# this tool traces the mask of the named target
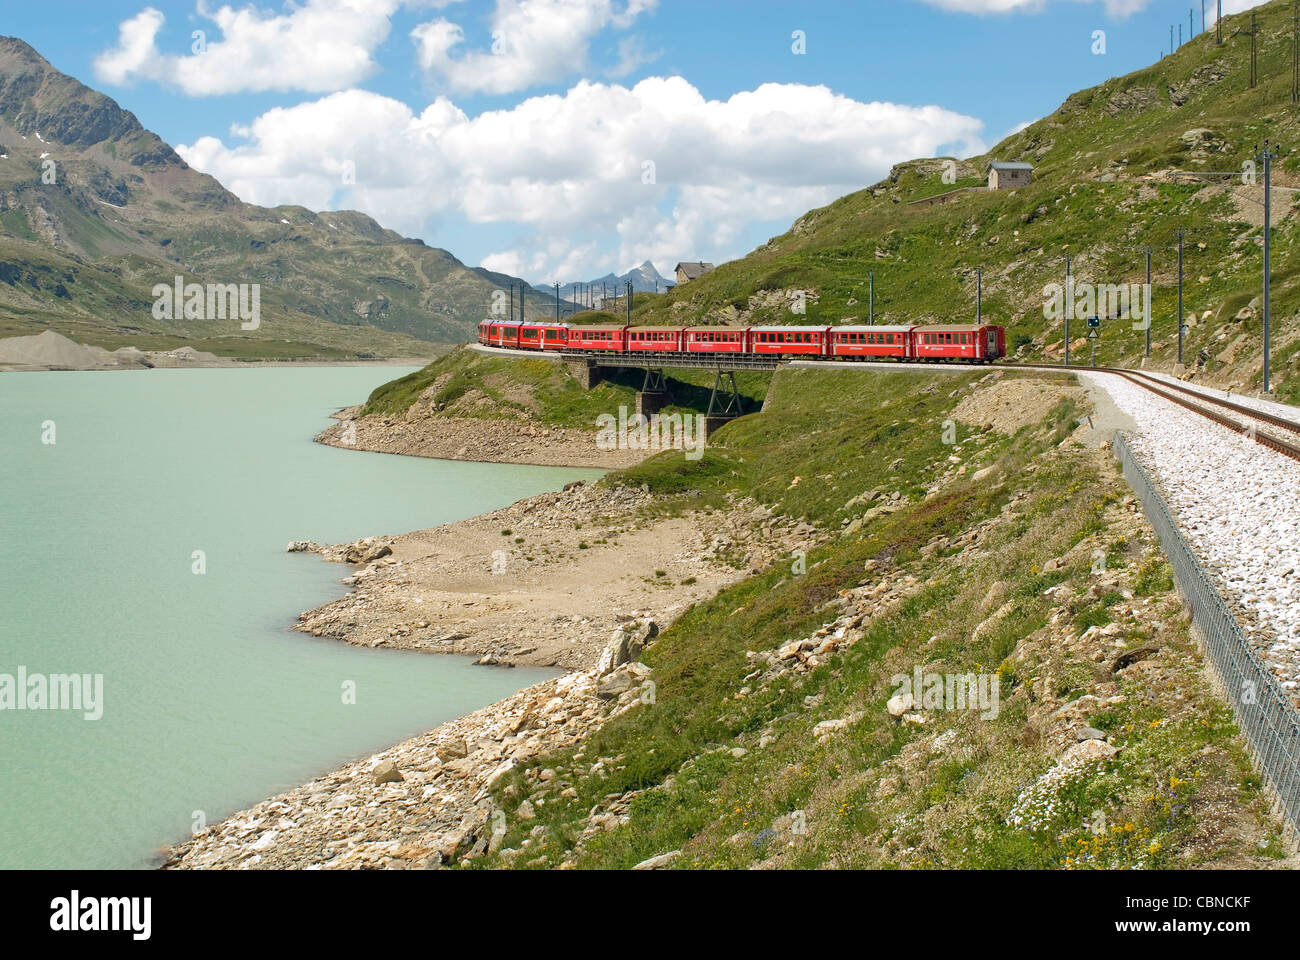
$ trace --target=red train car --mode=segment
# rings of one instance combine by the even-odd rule
[[[757,355],[803,355],[824,356],[828,354],[831,340],[831,327],[791,326],[767,326],[750,328],[751,352]]]
[[[563,323],[545,322],[522,323],[519,330],[519,346],[524,349],[555,350],[567,349],[568,340],[568,325]]]
[[[911,335],[913,356],[918,359],[940,359],[971,360],[987,362],[1005,355],[1005,329],[994,325],[932,325],[914,328]]]
[[[649,327],[629,327],[627,331],[626,348],[628,352],[680,352],[685,349],[684,344],[685,328]]]
[[[911,338],[912,326],[892,325],[875,326],[845,326],[832,328],[830,354],[835,357],[852,358],[860,357],[872,359],[879,358],[898,358],[903,359],[911,357]]]
[[[699,327],[685,329],[685,351],[696,353],[745,353],[750,352],[749,328],[733,327]]]
[[[519,336],[521,323],[517,321],[505,321],[483,320],[479,326],[479,342],[485,345],[517,349],[520,343]]]
[[[567,348],[573,350],[596,350],[622,352],[626,349],[626,328],[605,326],[575,326],[568,327]]]

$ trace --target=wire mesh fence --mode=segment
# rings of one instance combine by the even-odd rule
[[[1142,502],[1144,513],[1158,535],[1171,564],[1178,589],[1190,607],[1193,620],[1203,636],[1206,651],[1241,728],[1250,743],[1257,766],[1270,783],[1291,827],[1300,832],[1300,713],[1251,646],[1244,631],[1181,532],[1168,507],[1121,432],[1116,432],[1112,446],[1128,481]]]

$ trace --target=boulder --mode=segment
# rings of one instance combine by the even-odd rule
[[[911,693],[905,692],[892,697],[887,704],[887,710],[891,717],[900,718],[908,711],[915,707],[915,701]]]
[[[438,758],[445,762],[456,759],[461,759],[468,756],[468,745],[465,739],[455,739],[435,746],[435,753]]]
[[[1061,764],[1078,763],[1107,759],[1119,752],[1117,748],[1100,739],[1087,739],[1073,745],[1066,750],[1061,759]]]
[[[653,870],[662,869],[668,866],[681,855],[681,850],[675,850],[649,858],[638,863],[631,868],[634,870]]]
[[[603,700],[611,700],[616,698],[632,687],[632,677],[626,672],[620,671],[604,678],[597,684],[596,691],[597,696]]]
[[[403,776],[397,768],[395,763],[390,759],[382,761],[374,770],[372,774],[376,784],[382,784],[390,782],[400,782],[404,780]]]

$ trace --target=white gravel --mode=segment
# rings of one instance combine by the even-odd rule
[[[1300,423],[1300,408],[1279,402],[1250,396],[1245,394],[1229,393],[1217,388],[1186,382],[1169,375],[1152,371],[1143,371],[1150,375],[1171,384],[1181,386],[1211,397],[1229,400],[1240,405],[1281,417]]]
[[[1252,643],[1294,701],[1300,707],[1300,464],[1115,375],[1079,374],[1108,392],[1120,409],[1133,418],[1138,428],[1126,434],[1137,457],[1158,482],[1188,541],[1215,578],[1224,597],[1235,607]]]

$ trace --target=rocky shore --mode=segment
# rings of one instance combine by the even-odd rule
[[[639,702],[642,678],[649,669],[631,659],[657,632],[657,624],[645,619],[624,621],[598,666],[527,688],[511,697],[363,760],[356,761],[212,826],[172,850],[166,869],[255,868],[275,869],[430,868],[495,850],[505,829],[505,814],[488,799],[488,789],[506,773],[549,751],[575,744],[599,723]],[[537,770],[533,779],[562,792],[551,771]],[[527,818],[533,814],[533,802],[522,801],[511,816]]]
[[[402,536],[369,538],[336,546],[296,540],[286,549],[353,566],[350,595],[301,614],[297,629],[359,645],[470,655],[481,663],[559,666],[572,671],[386,750],[352,763],[222,821],[172,849],[165,864],[168,869],[432,867],[486,851],[504,830],[502,816],[487,800],[487,790],[497,779],[530,759],[584,739],[602,722],[641,701],[649,671],[637,658],[675,616],[738,578],[810,549],[825,537],[811,526],[778,518],[750,501],[665,519],[646,512],[655,500],[644,488],[592,488],[578,481],[559,493],[543,494],[482,516]],[[542,786],[543,796],[521,802],[509,815],[527,818],[531,805],[566,789],[540,768],[529,777]],[[617,809],[603,812],[612,823]]]

